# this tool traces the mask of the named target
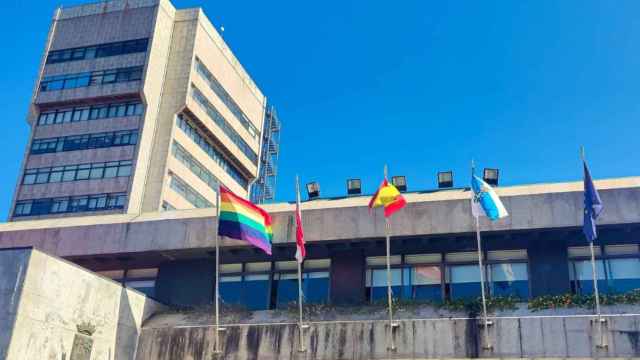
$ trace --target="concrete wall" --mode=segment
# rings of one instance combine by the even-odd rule
[[[65,221],[48,220],[0,224],[0,247],[28,246],[33,245],[60,256],[72,256],[181,250],[198,250],[203,256],[214,247],[213,236],[216,232],[215,208],[133,215],[78,217]],[[486,219],[482,219],[483,236],[487,237],[494,233],[520,232],[533,230],[576,229],[582,226],[582,182],[505,187],[496,189],[511,216],[491,224]],[[409,205],[392,222],[394,242],[417,237],[436,237],[472,236],[474,229],[469,207],[469,192],[464,190],[450,190],[441,192],[404,194]],[[302,203],[306,242],[311,245],[318,242],[326,244],[384,239],[384,222],[381,214],[371,215],[367,207],[369,196],[333,200],[319,200]],[[607,207],[597,221],[601,229],[609,225],[640,225],[640,177],[596,181],[602,200]],[[295,241],[293,216],[294,204],[280,203],[263,206],[273,217],[274,245],[293,245]],[[251,249],[247,242],[224,239],[221,246]],[[106,232],[110,235],[105,238],[100,235]]]
[[[591,326],[591,316],[497,318],[490,332],[491,350],[485,350],[482,333],[477,321],[471,318],[418,320],[401,320],[395,335],[396,351],[389,351],[388,325],[386,321],[324,322],[310,324],[305,340],[307,352],[299,352],[298,331],[296,324],[246,325],[227,326],[221,341],[223,355],[219,358],[252,360],[287,359],[327,360],[457,358],[487,357],[492,358],[552,357],[636,357],[640,355],[639,331],[640,315],[616,315],[608,317],[609,327],[604,332],[608,348],[602,349],[597,347],[597,330]],[[144,326],[142,332],[136,360],[189,359],[213,359],[214,337],[213,327],[196,326],[192,327]]]
[[[23,287],[26,270],[30,255],[29,251],[21,250],[4,250],[0,252],[0,359],[5,359],[11,339],[11,330],[14,324]]]
[[[0,312],[0,327],[0,358],[13,359],[69,359],[77,332],[77,325],[87,322],[95,326],[91,359],[132,359],[135,353],[141,324],[148,317],[163,306],[134,290],[124,288],[119,284],[63,260],[33,249],[10,249],[0,251]]]

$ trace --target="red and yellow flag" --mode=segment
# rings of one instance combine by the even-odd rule
[[[384,217],[390,217],[394,213],[402,208],[406,205],[406,201],[396,187],[392,184],[388,183],[387,179],[385,178],[380,187],[373,196],[368,204],[370,209],[381,206],[384,206]]]

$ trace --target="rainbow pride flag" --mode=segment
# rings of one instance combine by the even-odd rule
[[[271,225],[272,220],[269,214],[261,208],[238,196],[224,187],[220,185],[220,207],[218,227],[218,235],[227,237],[233,239],[244,240],[261,249],[266,253],[272,255],[271,244],[273,236]]]

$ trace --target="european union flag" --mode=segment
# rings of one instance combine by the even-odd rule
[[[583,160],[584,170],[584,214],[583,231],[587,239],[592,242],[597,238],[596,221],[597,218],[603,210],[603,206],[600,197],[591,177],[587,164]]]

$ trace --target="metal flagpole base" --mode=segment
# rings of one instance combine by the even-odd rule
[[[597,345],[596,343],[596,348],[603,349],[607,349],[608,345],[605,340],[604,328],[606,328],[608,323],[606,318],[600,317],[598,318],[590,320],[592,324],[596,323],[599,327],[599,331],[600,341]]]
[[[298,350],[299,353],[303,353],[307,352],[307,348],[305,347],[304,346],[304,330],[308,329],[311,327],[307,324],[298,325],[300,334],[299,333],[300,339],[300,347]]]
[[[395,330],[400,327],[400,324],[397,322],[392,322],[391,324],[387,324],[386,326],[389,327],[389,325],[391,326],[390,331],[391,343],[389,347],[387,349],[391,351],[395,351],[397,350],[397,346],[395,344]]]
[[[492,351],[493,349],[493,345],[489,343],[488,334],[489,333],[485,333],[487,337],[485,340],[487,343],[482,346],[482,349],[486,351]],[[494,325],[493,321],[486,319],[488,320],[484,321],[478,322],[478,326],[480,327],[487,328]]]

